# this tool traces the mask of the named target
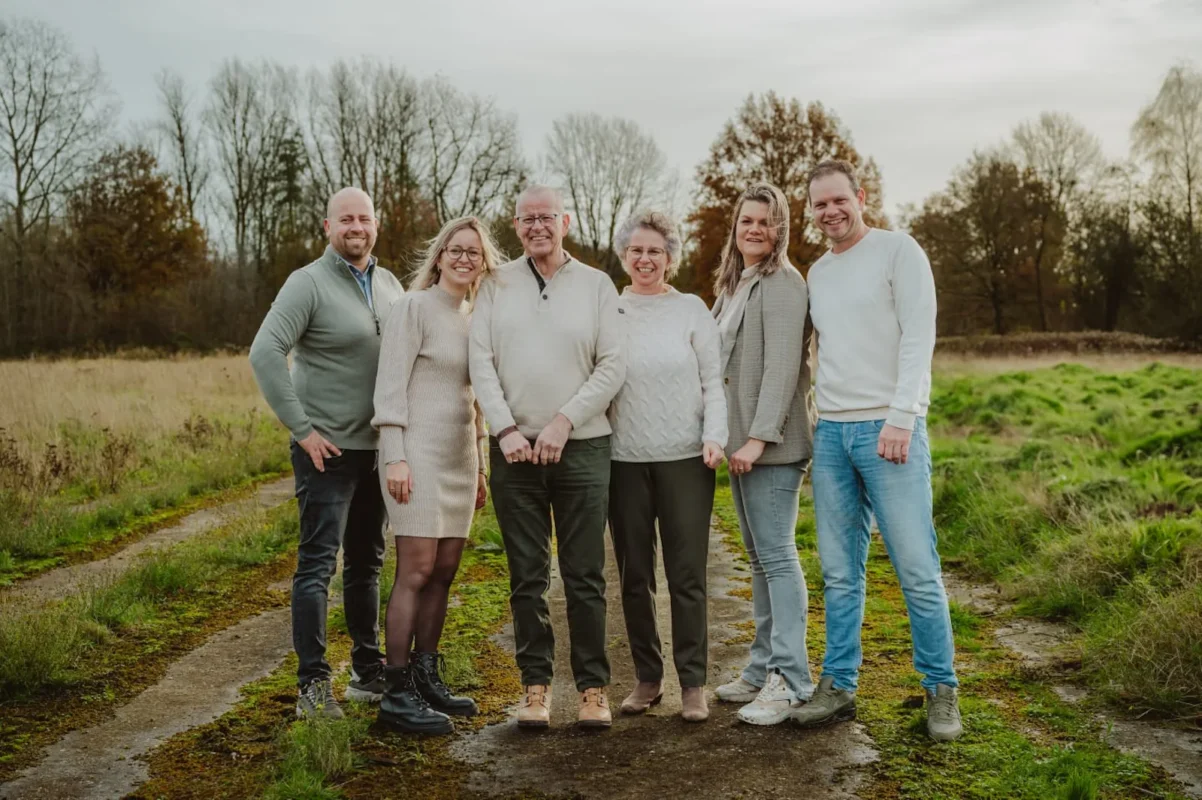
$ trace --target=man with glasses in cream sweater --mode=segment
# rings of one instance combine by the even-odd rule
[[[540,728],[549,725],[554,638],[546,596],[550,581],[552,518],[567,605],[572,670],[580,697],[578,725],[608,728],[612,719],[605,691],[611,677],[606,653],[605,542],[612,432],[605,411],[625,380],[617,291],[607,275],[570,257],[561,246],[571,221],[558,191],[546,186],[530,186],[518,198],[514,222],[524,255],[500,267],[482,283],[473,315],[469,351],[471,381],[490,430],[491,491],[511,573],[511,602],[517,660],[525,693],[518,710],[518,726]]]

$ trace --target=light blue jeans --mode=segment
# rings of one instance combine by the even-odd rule
[[[741,676],[751,684],[763,687],[770,669],[778,671],[799,700],[808,700],[814,690],[806,647],[807,603],[806,585],[796,549],[795,534],[800,490],[806,464],[802,463],[786,465],[756,465],[745,475],[731,475],[731,488],[743,540],[751,564],[755,637],[750,650],[750,661]]]
[[[832,677],[837,688],[855,691],[862,659],[861,636],[865,600],[867,559],[870,539],[870,520],[874,514],[888,553],[900,581],[910,621],[914,667],[923,675],[922,686],[933,690],[937,684],[958,687],[953,665],[954,648],[946,592],[943,584],[932,516],[931,455],[924,418],[917,418],[906,464],[894,464],[876,455],[883,420],[845,423],[819,420],[815,434],[812,477],[819,554],[825,583],[826,651],[822,675]]]

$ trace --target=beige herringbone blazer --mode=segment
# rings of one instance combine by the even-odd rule
[[[728,408],[729,424],[728,453],[733,453],[752,437],[768,443],[758,463],[768,465],[790,464],[808,460],[812,454],[813,431],[807,403],[811,379],[809,357],[812,328],[808,316],[808,298],[805,280],[795,267],[787,265],[774,273],[761,277],[749,295],[741,322],[734,328],[736,339],[723,379]],[[713,313],[716,319],[729,296],[724,292],[714,304]]]

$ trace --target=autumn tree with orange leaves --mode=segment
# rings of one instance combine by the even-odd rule
[[[856,166],[867,195],[866,218],[870,225],[888,227],[882,206],[880,170],[872,159],[865,159],[854,147],[849,133],[836,114],[815,101],[803,107],[798,99],[785,99],[770,91],[760,96],[750,95],[732,120],[728,121],[711,147],[709,156],[698,168],[698,205],[687,221],[694,229],[690,256],[682,287],[699,294],[708,302],[713,302],[713,280],[727,236],[733,207],[742,191],[752,182],[766,180],[780,187],[789,201],[791,217],[788,254],[791,262],[804,273],[826,249],[823,238],[810,224],[805,177],[811,168],[826,158],[844,159]]]

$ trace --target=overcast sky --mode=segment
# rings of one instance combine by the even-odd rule
[[[820,100],[842,118],[861,154],[875,157],[883,170],[886,208],[919,201],[944,185],[952,169],[978,148],[1000,142],[1018,122],[1048,109],[1070,112],[1100,137],[1108,156],[1126,155],[1130,125],[1172,64],[1190,60],[1202,68],[1202,0],[689,0],[427,0],[50,0],[4,0],[5,13],[38,18],[62,28],[82,51],[98,54],[129,122],[147,119],[157,111],[153,75],[162,66],[172,67],[200,88],[225,57],[266,58],[305,69],[364,54],[392,60],[420,78],[441,72],[460,88],[495,97],[500,107],[516,113],[528,157],[536,156],[553,119],[567,112],[590,111],[631,117],[653,133],[671,161],[689,181],[714,138],[748,93],[770,90],[805,101]]]

